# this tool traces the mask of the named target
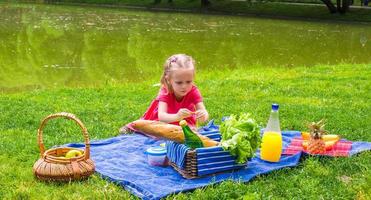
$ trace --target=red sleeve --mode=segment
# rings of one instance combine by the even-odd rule
[[[162,87],[159,92],[158,97],[157,95],[157,100],[160,101],[164,102],[168,104],[169,104],[170,98],[169,92],[168,94],[167,91],[164,87]]]
[[[203,102],[203,100],[202,96],[200,92],[196,86],[194,86],[194,87],[191,91],[191,96],[192,94],[191,98],[193,99],[193,102],[195,105],[200,102]]]

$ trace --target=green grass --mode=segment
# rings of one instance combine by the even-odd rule
[[[351,8],[350,11],[345,14],[330,14],[326,6],[318,0],[313,0],[316,2],[324,6],[315,6],[292,4],[280,4],[277,2],[295,2],[295,0],[287,0],[279,1],[281,0],[263,1],[248,1],[214,0],[210,0],[211,4],[207,9],[201,9],[200,4],[200,0],[173,0],[173,3],[168,3],[168,0],[163,0],[158,4],[154,4],[154,0],[49,0],[48,2],[73,4],[100,5],[117,7],[124,6],[130,6],[141,7],[145,9],[169,9],[175,11],[184,10],[203,13],[249,15],[276,18],[294,18],[316,20],[327,20],[348,21],[371,22],[371,9],[367,9]],[[41,0],[23,0],[22,2],[44,2]],[[310,0],[304,0],[301,2],[313,2]],[[355,5],[359,5],[359,1],[355,0]],[[13,1],[19,2],[19,0],[7,0],[15,2]]]
[[[51,184],[38,181],[33,177],[32,166],[39,156],[36,137],[37,129],[42,118],[52,113],[64,111],[76,114],[85,124],[89,131],[91,139],[109,138],[118,134],[118,128],[123,124],[136,119],[143,113],[158,90],[153,84],[157,82],[159,77],[152,77],[144,82],[132,84],[108,83],[104,86],[88,88],[65,88],[42,90],[10,94],[0,94],[0,198],[5,199],[122,199],[135,198],[123,189],[94,175],[86,181],[63,184]],[[341,64],[330,66],[300,67],[286,68],[248,67],[224,71],[204,70],[198,71],[196,82],[204,97],[204,101],[211,116],[219,123],[222,116],[234,113],[251,112],[258,121],[263,124],[268,120],[271,102],[280,103],[280,117],[282,129],[306,130],[305,122],[327,118],[327,128],[330,133],[339,134],[348,139],[356,141],[371,141],[370,94],[371,65],[355,65]],[[349,158],[327,158],[309,157],[302,160],[298,167],[284,169],[260,176],[247,183],[236,183],[228,181],[187,193],[170,196],[169,199],[368,199],[371,193],[371,152],[365,152]],[[76,125],[65,120],[51,120],[44,129],[44,141],[47,147],[59,144],[82,141],[82,136]]]

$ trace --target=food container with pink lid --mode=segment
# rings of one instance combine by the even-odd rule
[[[161,146],[157,146],[155,147],[151,147],[146,150],[148,164],[154,166],[167,166],[168,164],[168,160],[166,156],[166,148],[165,148]]]

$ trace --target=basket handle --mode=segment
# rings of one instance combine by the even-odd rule
[[[85,150],[84,152],[85,156],[85,160],[89,159],[90,157],[90,145],[88,133],[86,128],[82,122],[73,114],[65,112],[60,112],[62,113],[58,113],[52,114],[43,119],[38,129],[38,143],[41,157],[43,157],[43,156],[45,152],[45,147],[43,141],[43,130],[47,122],[51,119],[57,118],[60,117],[66,118],[74,121],[79,125],[82,130],[85,142]]]

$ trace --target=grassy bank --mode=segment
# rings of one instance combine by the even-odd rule
[[[32,165],[37,160],[39,152],[36,139],[36,131],[41,119],[49,114],[62,111],[74,113],[84,122],[89,131],[92,140],[117,136],[117,129],[123,124],[138,118],[144,111],[159,88],[151,86],[158,81],[158,77],[153,77],[142,83],[126,84],[107,83],[105,87],[81,88],[65,88],[9,94],[0,94],[0,138],[0,197],[7,199],[124,199],[136,198],[117,186],[102,179],[97,174],[85,182],[74,182],[66,184],[48,184],[35,180],[32,174]],[[232,113],[251,112],[259,122],[266,123],[272,102],[281,103],[280,116],[282,129],[306,130],[305,122],[326,118],[328,132],[339,134],[348,139],[358,141],[371,141],[370,109],[370,65],[337,65],[335,66],[299,67],[295,68],[271,68],[254,67],[247,69],[237,69],[229,71],[199,71],[196,81],[204,97],[204,101],[212,118],[220,122],[221,117]],[[303,160],[300,165],[294,168],[280,170],[257,178],[247,184],[228,182],[187,193],[169,197],[168,199],[238,199],[244,196],[254,198],[279,199],[366,199],[370,195],[371,167],[371,152],[365,152],[349,158],[326,158],[310,157]],[[54,120],[49,123],[44,131],[44,139],[46,147],[71,142],[82,142],[82,136],[76,125],[65,120]]]
[[[171,4],[166,0],[162,0],[159,4],[154,4],[154,0],[51,0],[46,2],[48,2],[60,4],[86,5],[90,5],[116,7],[127,7],[139,9],[145,9],[167,11],[202,12],[200,13],[217,14],[224,14],[241,15],[256,16],[278,18],[293,18],[319,20],[317,19],[326,20],[352,21],[361,22],[371,22],[371,9],[350,8],[350,11],[345,14],[331,14],[325,6],[325,5],[317,1],[318,5],[306,5],[281,3],[278,1],[242,1],[220,0],[210,0],[211,4],[207,9],[202,9],[199,0],[174,0]],[[23,2],[36,2],[33,0],[29,0],[27,1],[20,1]],[[35,1],[38,2],[44,2],[46,1]]]

